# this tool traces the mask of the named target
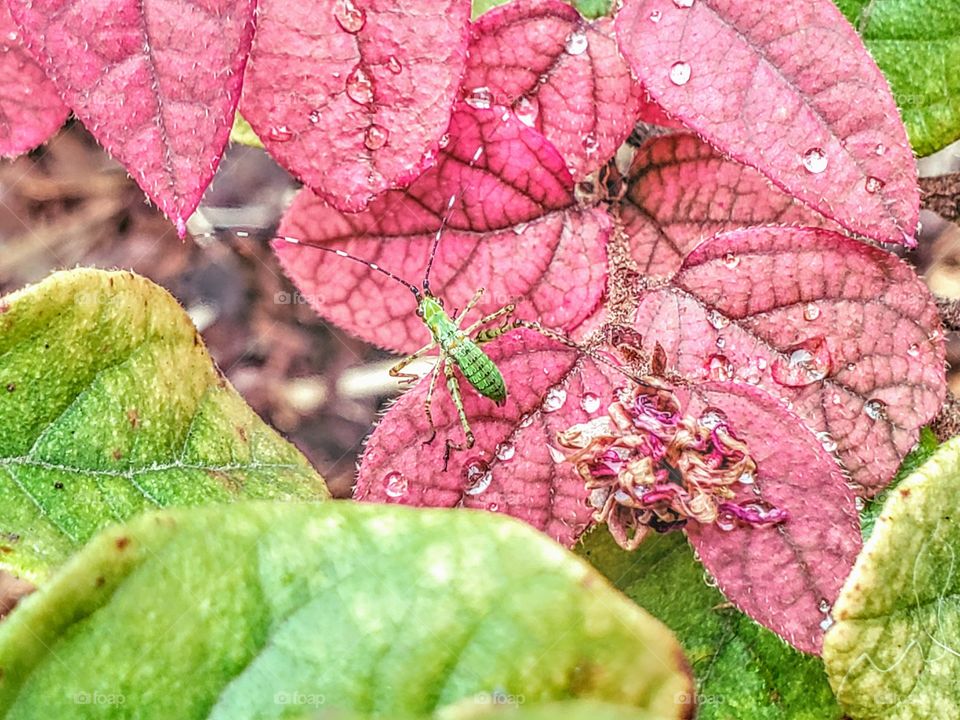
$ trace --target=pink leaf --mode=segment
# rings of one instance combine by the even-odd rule
[[[770,224],[839,227],[779,189],[756,170],[729,159],[693,135],[678,134],[649,139],[636,153],[630,173],[629,186],[621,211],[632,254],[641,273],[650,276],[669,276],[679,269],[683,259],[701,241],[723,231],[744,227]]]
[[[912,243],[920,210],[915,163],[898,111],[885,80],[851,26],[829,0],[787,0],[775,3],[705,0],[677,3],[667,0],[627,0],[616,21],[620,47],[639,80],[666,111],[736,160],[757,168],[784,189],[848,229],[882,241]]]
[[[638,115],[642,92],[619,53],[613,35],[613,24],[609,17],[587,22],[572,6],[558,0],[535,0],[525,3],[511,3],[484,14],[474,26],[469,59],[463,83],[464,92],[490,96],[494,103],[511,107],[521,120],[542,132],[564,156],[575,178],[579,180],[605,163],[632,131]]]
[[[177,225],[181,235],[185,232],[185,223],[212,178],[227,141],[240,92],[241,79],[253,34],[255,0],[207,0],[202,3],[179,0],[146,4],[140,0],[119,0],[110,4],[61,0],[9,0],[11,11],[21,27],[27,43],[63,97],[99,142],[125,166],[144,190]]]
[[[0,1],[0,156],[11,157],[28,151],[43,143],[57,131],[67,117],[69,110],[60,100],[55,88],[21,43],[19,28],[15,23],[5,2]]]
[[[699,416],[709,405],[721,409],[736,437],[745,442],[758,468],[752,489],[741,488],[733,502],[750,503],[760,499],[789,513],[789,519],[782,524],[754,527],[742,524],[729,531],[714,525],[687,524],[687,533],[706,567],[716,579],[725,596],[754,619],[768,627],[805,652],[820,653],[824,629],[830,625],[827,614],[851,568],[861,546],[859,524],[853,496],[838,465],[811,432],[802,427],[802,420],[784,409],[774,399],[753,388],[731,383],[724,386],[713,385],[697,389],[687,411]]]
[[[361,211],[373,197],[387,189],[404,186],[433,164],[439,141],[447,125],[465,64],[470,0],[419,0],[413,5],[395,0],[331,0],[323,2],[293,3],[282,0],[260,0],[257,35],[244,90],[242,111],[268,149],[285,166],[334,206],[347,211]]]
[[[669,287],[644,295],[637,312],[637,327],[649,348],[657,341],[665,348],[670,364],[688,378],[732,379],[757,385],[788,402],[830,449],[834,449],[853,478],[869,496],[887,484],[903,457],[917,440],[919,428],[934,417],[945,395],[944,348],[937,312],[926,288],[909,266],[891,254],[826,230],[770,227],[731,232],[706,242],[689,256]]]
[[[449,143],[441,152],[437,164],[404,191],[388,191],[360,214],[343,214],[307,191],[300,193],[281,224],[281,233],[307,242],[342,250],[376,263],[419,286],[426,267],[430,245],[447,216],[431,279],[431,289],[452,308],[463,307],[479,286],[488,290],[477,309],[489,313],[517,299],[519,317],[543,320],[548,326],[573,331],[600,303],[606,279],[606,242],[613,226],[605,212],[597,208],[581,208],[574,206],[569,175],[559,155],[540,135],[511,116],[502,120],[502,109],[479,110],[464,106],[453,116]],[[308,247],[281,242],[274,244],[283,268],[321,316],[371,342],[405,353],[424,345],[430,336],[416,314],[410,291],[362,265]]]
[[[483,347],[504,375],[509,396],[502,408],[476,394],[459,375],[466,413],[477,439],[474,449],[451,454],[447,470],[441,472],[445,439],[462,442],[463,436],[452,402],[441,381],[434,396],[433,414],[437,435],[431,444],[423,444],[431,435],[423,407],[427,384],[424,380],[400,398],[371,436],[358,476],[355,496],[361,500],[441,507],[463,506],[508,513],[542,530],[569,547],[589,524],[592,510],[587,507],[583,481],[556,446],[556,433],[605,411],[620,376],[609,378],[605,369],[571,349],[526,330],[516,330]]]

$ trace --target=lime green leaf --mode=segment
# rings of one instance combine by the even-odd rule
[[[238,111],[234,117],[234,121],[230,135],[230,142],[263,149],[264,145],[251,126],[242,116]]]
[[[610,14],[612,9],[613,4],[612,0],[564,0],[572,5],[585,17],[593,19]],[[511,0],[473,0],[473,4],[472,15],[474,19],[496,6],[505,4]]]
[[[729,605],[707,575],[681,533],[654,536],[645,541],[635,553],[629,553],[616,546],[608,532],[600,528],[586,536],[578,551],[629,597],[662,621],[676,633],[691,661],[697,683],[698,720],[729,720],[733,718],[749,718],[753,720],[835,720],[843,715],[834,699],[820,659],[800,653]]]
[[[914,151],[919,155],[927,155],[960,138],[960,73],[955,71],[960,64],[960,0],[835,0],[840,9],[858,30],[871,54],[888,79],[906,125]]]
[[[328,494],[323,482],[298,451],[264,424],[217,371],[197,332],[176,300],[160,287],[131,273],[78,270],[57,273],[0,301],[0,566],[36,582],[105,525],[126,519],[143,510],[170,505],[188,505],[239,498],[326,498]]]
[[[960,571],[960,438],[954,438],[941,445],[931,458],[899,485],[889,498],[833,609],[835,624],[826,635],[823,655],[832,686],[847,714],[857,719],[906,720],[916,718],[960,718]]]
[[[661,718],[682,718],[693,709],[682,702],[692,687],[682,652],[669,630],[614,590],[585,563],[520,522],[492,514],[342,503],[242,503],[151,513],[100,535],[70,560],[63,570],[0,624],[0,714],[5,718],[80,717],[77,701],[96,693],[124,700],[115,710],[98,705],[97,717],[127,717],[134,707],[138,718],[210,718],[236,720],[290,715],[319,706],[391,717],[446,708],[457,718],[494,697],[523,698],[523,704],[580,698],[609,701],[646,710]]]

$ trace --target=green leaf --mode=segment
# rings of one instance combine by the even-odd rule
[[[263,149],[264,145],[251,126],[242,116],[238,111],[235,115],[233,124],[230,135],[230,141],[236,144],[240,144]]]
[[[612,0],[564,0],[575,7],[584,17],[592,19],[598,18],[610,14],[612,10],[613,4]],[[473,7],[472,14],[474,19],[493,8],[494,7],[505,4],[511,0],[473,0]]]
[[[824,658],[832,686],[847,713],[857,719],[906,720],[916,718],[960,719],[960,550],[960,438],[954,438],[941,445],[931,458],[899,485],[889,498],[832,611],[836,622],[825,637]]]
[[[158,506],[189,505],[242,498],[290,498],[323,499],[329,495],[324,484],[300,453],[261,421],[219,373],[184,310],[164,289],[132,273],[85,270],[56,273],[41,283],[0,299],[0,566],[34,581],[40,580],[104,526]]]
[[[617,547],[605,528],[600,527],[587,536],[578,551],[629,597],[662,621],[675,632],[691,661],[697,683],[698,720],[729,720],[736,718],[759,720],[834,720],[843,716],[834,699],[820,659],[800,653],[729,605],[697,560],[681,532],[650,537],[632,554]]]
[[[146,514],[125,527],[109,529],[90,542],[52,580],[23,602],[0,627],[0,714],[5,718],[69,717],[208,718],[237,720],[295,715],[319,707],[394,717],[430,713],[442,707],[449,718],[465,718],[495,697],[522,698],[524,704],[583,698],[646,709],[659,718],[682,718],[693,708],[677,700],[691,692],[684,656],[669,630],[614,590],[585,563],[521,522],[488,513],[340,503],[242,503]],[[123,700],[112,707],[77,704],[95,693]]]
[[[921,156],[929,154],[960,138],[960,74],[956,70],[960,65],[960,0],[835,0],[843,13],[858,30],[870,52],[887,78],[902,114],[914,151]]]

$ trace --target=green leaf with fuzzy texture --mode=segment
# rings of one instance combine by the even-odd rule
[[[960,62],[960,0],[835,0],[840,9],[856,28],[890,84],[905,123],[914,151],[921,156],[929,154],[960,138]]]
[[[236,720],[298,716],[307,710],[345,710],[389,718],[436,712],[451,720],[489,709],[493,698],[511,698],[523,706],[568,699],[604,701],[647,711],[655,718],[688,718],[691,683],[683,653],[669,630],[616,591],[588,565],[521,522],[488,513],[340,503],[267,503],[259,502],[173,510],[149,514],[99,535],[0,625],[0,714],[7,720],[42,717]],[[121,703],[82,704],[96,693]]]
[[[919,468],[908,477],[889,495],[872,532],[832,611],[836,622],[825,637],[824,656],[830,680],[845,711],[856,720],[905,720],[919,718],[960,719],[960,537],[960,437],[946,442]]]
[[[327,488],[303,456],[257,417],[217,370],[186,313],[169,293],[146,279],[128,273],[85,269],[56,273],[42,282],[0,299],[0,567],[37,582],[100,529],[151,508],[250,498],[327,498]]]
[[[601,525],[586,537],[578,551],[630,598],[663,622],[675,632],[691,661],[697,684],[696,697],[699,708],[698,720],[730,720],[734,718],[749,718],[753,720],[837,720],[843,714],[835,702],[820,659],[800,653],[729,605],[696,559],[682,533],[651,536],[633,554],[620,549]]]
[[[611,14],[613,4],[611,0],[565,0],[569,4],[573,5],[584,17],[593,19]],[[505,4],[512,0],[473,0],[472,13],[474,19],[496,6]]]

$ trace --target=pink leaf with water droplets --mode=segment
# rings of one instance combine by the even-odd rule
[[[535,0],[527,3],[511,3],[484,14],[473,26],[470,55],[463,83],[464,92],[468,97],[479,88],[487,88],[493,102],[512,108],[521,120],[542,132],[564,156],[575,178],[579,180],[605,163],[631,132],[638,116],[642,91],[618,52],[610,18],[587,21],[571,6],[558,0]]]
[[[22,44],[19,29],[13,20],[5,2],[0,2],[0,156],[11,157],[28,151],[43,143],[57,131],[67,117],[69,110],[60,100],[56,89]]]
[[[649,292],[640,301],[635,325],[649,347],[657,341],[665,348],[669,364],[690,379],[732,379],[753,384],[792,404],[793,411],[832,448],[867,496],[887,485],[905,454],[917,440],[919,428],[935,416],[945,396],[944,347],[937,311],[926,288],[911,268],[894,255],[827,230],[766,227],[730,232],[703,243],[688,258],[668,288]]]
[[[920,210],[914,157],[886,81],[852,27],[829,0],[787,0],[775,3],[755,3],[732,0],[700,0],[680,4],[667,0],[626,0],[615,21],[621,49],[639,80],[666,111],[733,158],[757,168],[784,189],[848,229],[882,241],[912,243]],[[651,13],[659,13],[659,22],[651,22]]]
[[[392,0],[334,0],[316,3],[293,3],[282,0],[260,0],[257,35],[244,88],[242,111],[270,152],[285,167],[341,211],[359,211],[380,192],[408,184],[433,163],[459,87],[466,56],[470,0],[420,0],[413,5]]]
[[[117,158],[152,200],[176,223],[181,236],[185,231],[185,223],[212,178],[226,144],[240,92],[242,76],[254,30],[254,0],[207,0],[201,3],[184,0],[150,3],[134,0],[120,0],[109,5],[71,0],[9,0],[10,8],[30,48],[67,103],[105,149]]]
[[[701,241],[723,231],[766,224],[839,227],[775,186],[764,176],[752,168],[725,157],[692,134],[677,134],[650,139],[637,151],[629,174],[628,189],[620,212],[630,243],[631,253],[641,273],[650,276],[669,276],[678,270],[684,258]]]
[[[462,443],[463,435],[453,404],[441,380],[433,399],[433,417],[437,435],[430,444],[423,444],[432,434],[423,408],[428,382],[422,381],[398,400],[369,438],[356,485],[355,497],[362,500],[439,507],[461,506],[504,512],[526,521],[569,547],[589,525],[592,511],[587,507],[583,481],[555,444],[557,432],[601,414],[612,399],[614,387],[624,380],[578,352],[528,330],[516,330],[483,347],[505,377],[508,395],[502,408],[475,393],[458,372],[465,410],[477,442],[472,449],[451,453],[447,470],[442,472],[445,439]]]
[[[573,203],[570,178],[558,153],[536,132],[499,108],[483,110],[462,106],[452,119],[449,142],[440,154],[437,165],[403,191],[390,191],[373,201],[364,213],[341,213],[307,190],[300,193],[281,223],[281,234],[346,252],[375,263],[419,286],[426,267],[430,245],[447,217],[432,273],[431,288],[452,309],[464,306],[480,286],[487,290],[477,310],[486,313],[518,300],[518,317],[541,320],[549,326],[572,332],[601,303],[606,277],[606,243],[613,224],[600,208],[580,208]],[[430,334],[413,311],[415,304],[409,290],[361,264],[304,246],[279,241],[274,244],[283,267],[320,315],[373,343],[402,352],[413,351],[427,342]]]
[[[759,500],[789,513],[788,521],[775,525],[759,526],[738,525],[731,530],[692,522],[686,526],[686,533],[725,596],[754,619],[781,635],[794,646],[808,653],[820,653],[824,631],[830,624],[826,613],[836,597],[861,547],[859,523],[853,495],[835,461],[798,417],[787,411],[773,398],[754,388],[733,383],[724,386],[708,385],[696,389],[687,410],[696,417],[709,407],[720,408],[734,434],[746,444],[758,468],[752,486],[741,486],[733,502],[750,503]]]

